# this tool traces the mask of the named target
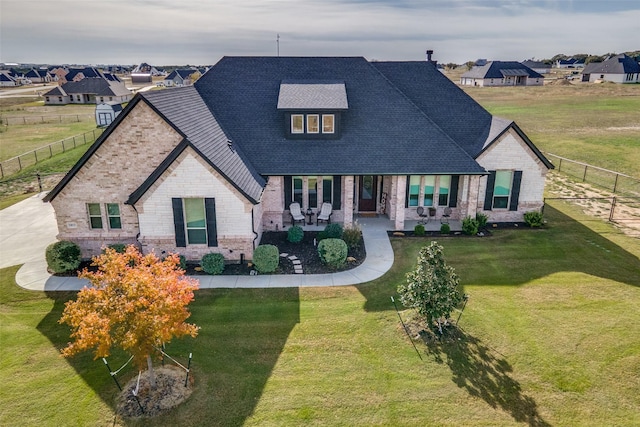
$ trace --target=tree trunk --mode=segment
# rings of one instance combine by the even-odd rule
[[[155,389],[156,388],[156,384],[155,375],[153,368],[152,360],[150,355],[147,356],[147,360],[149,375],[149,381],[151,389]]]

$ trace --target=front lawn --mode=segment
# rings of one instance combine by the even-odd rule
[[[438,345],[416,342],[422,361],[402,329],[390,299],[406,271],[413,267],[418,249],[430,240],[392,239],[396,259],[392,270],[379,280],[353,287],[282,289],[220,289],[198,291],[191,320],[202,327],[199,337],[168,344],[168,352],[183,362],[192,351],[195,392],[185,404],[155,421],[153,425],[267,426],[330,425],[347,426],[396,425],[485,425],[639,425],[638,397],[640,389],[640,241],[624,236],[608,225],[579,215],[569,206],[554,202],[545,212],[550,225],[544,229],[500,230],[485,238],[441,238],[448,264],[454,266],[470,299],[460,321],[461,339]],[[117,389],[102,362],[85,355],[66,361],[56,354],[68,339],[68,330],[56,323],[70,294],[33,293],[17,289],[13,280],[16,268],[3,269],[0,280],[1,326],[0,380],[4,385],[1,399],[0,425],[149,425],[148,421],[126,422],[112,414]],[[127,359],[123,354],[110,358],[114,370]],[[132,369],[124,369],[121,382],[135,374]]]

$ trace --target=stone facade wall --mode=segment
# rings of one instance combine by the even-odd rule
[[[136,204],[140,225],[140,238],[145,253],[155,248],[156,252],[178,252],[190,260],[200,260],[204,254],[212,252],[222,253],[227,260],[239,260],[242,252],[246,259],[251,259],[253,252],[253,242],[256,237],[252,213],[254,205],[245,198],[224,178],[191,149],[187,148]],[[185,247],[176,247],[172,202],[172,198],[215,198],[218,247],[210,247],[205,244],[189,244]]]
[[[159,164],[181,140],[181,136],[167,124],[147,105],[141,100],[104,141],[92,156],[51,203],[56,213],[60,240],[70,240],[79,244],[82,250],[82,256],[86,258],[99,254],[102,245],[114,243],[134,243],[138,232],[138,217],[133,207],[123,204],[132,192],[140,186]],[[105,203],[119,203],[122,229],[109,229],[105,209]],[[87,203],[100,203],[104,228],[100,229],[90,229],[87,207]]]
[[[484,196],[486,192],[487,176],[481,178],[478,183],[478,198],[476,206],[477,211],[481,211],[489,216],[489,221],[500,222],[522,221],[525,211],[540,210],[543,204],[543,195],[547,168],[513,129],[507,132],[476,160],[487,170],[519,170],[523,172],[519,196],[518,211],[500,210],[484,211]]]

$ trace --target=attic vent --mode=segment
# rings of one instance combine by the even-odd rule
[[[227,141],[227,145],[230,150],[235,153],[235,150],[233,146],[233,141],[229,139]]]
[[[348,104],[344,82],[298,81],[283,81],[280,86],[277,108],[288,110],[305,109],[303,110],[320,109],[343,110],[348,109]]]

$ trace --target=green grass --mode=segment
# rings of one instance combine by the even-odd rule
[[[394,239],[395,262],[391,271],[379,280],[354,287],[253,290],[199,290],[192,306],[192,320],[203,328],[198,338],[174,341],[167,349],[183,362],[192,351],[196,390],[189,400],[169,414],[154,420],[153,425],[272,426],[293,425],[449,425],[638,425],[637,397],[640,393],[640,275],[640,241],[625,236],[607,224],[584,217],[573,207],[555,202],[546,211],[548,226],[543,229],[499,230],[487,238],[441,238],[447,260],[455,268],[470,299],[459,324],[464,330],[460,340],[439,345],[416,342],[423,360],[419,358],[402,329],[390,299],[406,271],[413,268],[417,252],[429,239]],[[113,415],[113,401],[117,390],[100,361],[92,361],[89,354],[63,361],[56,351],[67,342],[67,330],[56,322],[69,295],[20,291],[12,281],[16,268],[2,270],[0,289],[2,321],[2,351],[0,379],[5,385],[0,424],[10,424],[18,418],[22,425],[114,425],[126,423]],[[119,367],[125,355],[111,357],[112,368]],[[122,380],[134,375],[133,369],[124,370]],[[146,420],[127,425],[149,425]]]
[[[640,121],[637,113],[640,109],[640,85],[592,84],[580,84],[568,86],[521,87],[503,88],[465,88],[464,90],[492,114],[514,120],[541,150],[561,156],[635,176],[640,178],[640,151],[637,144],[640,139]]]

